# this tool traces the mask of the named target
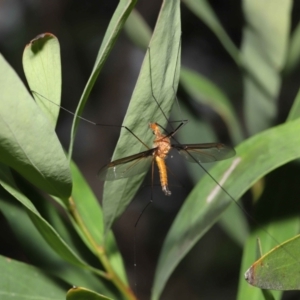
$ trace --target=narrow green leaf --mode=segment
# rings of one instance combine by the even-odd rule
[[[33,224],[28,215],[21,204],[17,201],[1,186],[0,189],[0,209],[3,214],[8,222],[14,234],[17,238],[23,249],[26,253],[26,255],[31,262],[40,267],[47,267],[48,271],[50,271],[63,263],[62,259],[53,251],[42,237]],[[47,259],[45,260],[45,256]]]
[[[245,216],[242,210],[236,205],[233,204],[229,206],[229,207],[222,215],[219,220],[219,224],[222,228],[232,239],[234,241],[240,246],[243,247],[249,234],[248,224]]]
[[[112,231],[110,231],[107,236],[107,237],[105,241],[105,246],[106,254],[108,257],[109,261],[115,272],[119,277],[125,284],[129,285],[124,264],[124,261],[119,249],[114,235]]]
[[[0,185],[9,193],[23,205],[27,212],[31,220],[37,229],[47,242],[53,249],[58,254],[65,260],[77,266],[87,269],[91,270],[97,273],[101,273],[101,272],[89,266],[80,259],[77,255],[62,239],[59,235],[54,229],[39,213],[28,198],[19,191],[8,168],[4,165],[0,165]]]
[[[274,300],[276,299],[270,290],[262,290],[263,296],[264,294],[264,299],[267,300]],[[277,299],[280,299],[280,295],[279,298]]]
[[[226,124],[232,138],[236,144],[243,140],[243,134],[241,129],[241,125],[239,122],[233,107],[227,97],[220,88],[203,76],[194,71],[190,70],[187,68],[181,68],[180,81],[183,86],[190,96],[200,103],[208,106],[218,114],[223,120]]]
[[[210,169],[210,173],[213,178],[222,185],[225,190],[235,199],[239,199],[258,179],[278,167],[300,156],[298,146],[300,142],[300,134],[294,134],[300,130],[300,119],[272,128],[248,139],[236,148],[237,155],[236,158],[219,162],[214,168]],[[209,176],[205,176],[197,185],[189,195],[177,216],[164,242],[163,248],[160,255],[158,265],[155,276],[152,299],[158,299],[167,281],[175,268],[182,259],[195,244],[209,229],[216,221],[232,201]],[[285,143],[279,143],[277,142],[284,139]]]
[[[85,288],[79,287],[74,287],[68,291],[67,295],[66,300],[112,300],[112,298],[109,298],[103,295],[97,293],[93,291],[89,290]]]
[[[1,271],[0,280],[0,294],[1,300],[10,300],[14,299],[23,300],[32,299],[55,300],[61,300],[65,299],[66,292],[62,286],[52,277],[48,274],[37,268],[24,263],[19,262],[3,256],[0,256],[0,267]]]
[[[26,212],[23,208],[13,197],[0,187],[0,209],[5,217],[22,248],[22,250],[31,263],[48,272],[50,274],[62,280],[70,285],[78,285],[97,290],[109,295],[114,295],[107,286],[107,280],[102,281],[91,272],[70,264],[63,260],[48,244],[43,238],[34,225]],[[27,281],[23,282],[25,286]]]
[[[293,103],[292,108],[291,108],[288,116],[286,122],[291,121],[296,119],[300,117],[300,89],[299,89],[295,99]]]
[[[109,258],[110,262],[114,269],[122,280],[127,283],[126,273],[123,261],[114,237],[112,231],[109,232],[108,238],[104,241],[103,213],[97,199],[74,162],[71,162],[71,169],[73,181],[73,187],[72,196],[77,210],[83,222],[85,227],[95,242],[97,243],[98,247],[103,247],[105,242],[105,247],[106,253]],[[86,235],[81,230],[75,222],[72,223],[83,240],[90,249],[91,251],[95,253],[94,245],[91,245],[89,240],[86,239]]]
[[[273,123],[277,113],[277,101],[278,95],[281,85],[281,72],[285,64],[289,37],[291,16],[292,0],[263,1],[259,0],[243,0],[243,9],[246,20],[246,25],[243,32],[242,51],[244,74],[244,113],[246,120],[247,129],[251,135],[267,128]]]
[[[240,63],[239,50],[234,44],[223,28],[216,15],[212,9],[208,1],[206,0],[182,0],[190,10],[210,28],[220,41],[229,54],[233,59],[238,66]]]
[[[300,58],[300,23],[299,21],[291,36],[289,45],[288,49],[287,58],[286,64],[284,70],[284,75],[287,75],[293,71],[299,64]]]
[[[163,3],[153,35],[141,69],[139,77],[128,108],[123,124],[129,128],[146,144],[152,147],[153,135],[148,126],[148,122],[156,122],[163,126],[168,122],[165,117],[169,116],[175,97],[173,88],[177,89],[179,73],[180,59],[180,37],[181,33],[180,20],[180,9],[179,5],[180,1],[173,1],[164,1]],[[107,232],[116,218],[123,212],[139,188],[145,174],[114,181],[106,182],[104,188],[103,205],[103,209],[105,220],[105,231]],[[113,160],[131,155],[146,150],[144,145],[123,128],[115,151],[113,156]],[[152,91],[160,106],[160,109],[152,95]],[[161,113],[165,112],[165,116]]]
[[[71,193],[71,178],[68,163],[62,148],[52,126],[30,96],[25,87],[15,72],[5,60],[2,55],[0,58],[0,88],[1,92],[0,111],[0,162],[1,162],[13,168],[34,185],[46,192],[64,199],[68,198]]]
[[[122,29],[125,22],[135,5],[138,0],[120,0],[115,12],[111,20],[103,40],[96,59],[92,72],[83,92],[74,116],[71,132],[69,150],[69,159],[71,159],[72,155],[74,141],[77,129],[79,122],[79,118],[76,116],[80,116],[82,112],[92,89],[101,70],[116,41],[118,36]]]
[[[23,66],[26,77],[27,80],[34,97],[39,106],[55,127],[58,118],[61,93],[61,87],[62,83],[60,53],[60,48],[58,40],[55,36],[49,33],[45,33],[39,35],[34,39],[25,47],[23,55]],[[51,100],[51,102],[47,101],[39,95]]]
[[[72,196],[75,204],[75,208],[78,212],[84,223],[84,225],[94,240],[98,245],[103,245],[104,241],[104,235],[103,216],[101,208],[93,192],[85,180],[80,171],[73,161],[71,164],[71,169],[73,181],[73,187]],[[85,234],[80,231],[80,230],[77,226],[75,222],[74,225],[81,237],[85,242],[92,252],[94,248],[86,238]]]
[[[137,10],[133,9],[133,10],[129,16],[124,26],[124,28],[128,36],[134,44],[142,49],[147,49],[149,42],[152,33],[150,28],[143,18]]]

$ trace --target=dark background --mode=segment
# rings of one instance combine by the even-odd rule
[[[53,0],[49,1],[31,0],[8,0],[0,2],[0,51],[25,82],[22,66],[22,53],[26,44],[37,35],[44,32],[50,32],[58,37],[61,47],[63,80],[62,89],[62,105],[69,110],[74,111],[92,69],[100,45],[107,27],[119,1],[73,0]],[[163,299],[230,299],[236,296],[241,250],[226,235],[219,227],[215,226],[193,249],[176,270],[168,284]],[[105,124],[121,125],[140,69],[144,53],[133,44],[123,32],[120,36],[97,81],[83,115],[87,119]],[[182,64],[205,75],[223,89],[234,105],[242,123],[242,80],[238,69],[213,33],[182,4]],[[166,233],[192,184],[184,165],[180,165],[182,185],[172,188],[177,197],[168,200],[161,192],[159,188],[154,188],[154,202],[143,215],[137,229],[137,262],[138,294],[141,299],[148,299],[159,252]],[[96,175],[99,168],[110,161],[119,133],[118,129],[104,129],[81,122],[75,145],[74,158],[100,201],[103,183],[98,180]],[[149,202],[151,178],[148,176],[143,187],[136,198],[114,227],[117,240],[127,268],[131,284],[135,282],[133,266],[133,248],[134,225],[143,207]],[[215,0],[210,2],[225,29],[236,45],[240,44],[243,25],[243,17],[240,0],[225,1]],[[25,256],[19,247],[1,214],[1,254],[27,261]],[[290,80],[283,83],[283,95],[280,99],[279,122],[285,119],[299,85],[299,80]],[[154,27],[161,4],[160,0],[140,0],[136,7],[150,26]],[[224,142],[230,142],[223,123],[218,116],[202,107],[197,107],[197,117],[209,122],[215,128],[220,139]],[[72,117],[62,111],[57,132],[63,144],[67,149]],[[299,21],[299,4],[294,9],[294,22]],[[180,97],[185,101],[192,101],[181,92]],[[195,142],[201,142],[201,137],[196,137]],[[300,74],[296,69],[295,74]]]

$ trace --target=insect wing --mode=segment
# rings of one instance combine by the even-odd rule
[[[226,159],[233,157],[236,153],[234,149],[221,143],[207,143],[203,144],[199,144],[173,145],[171,146],[176,149],[187,161],[195,163],[197,162],[202,163],[206,163],[218,161]]]
[[[153,158],[153,154],[156,148],[150,149],[140,153],[116,160],[106,165],[100,169],[98,173],[98,177],[102,180],[107,181],[111,181],[115,180],[129,177],[146,172],[147,172],[149,168]]]

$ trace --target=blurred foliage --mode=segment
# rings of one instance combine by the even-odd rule
[[[103,188],[95,175],[100,167],[110,160],[119,132],[119,128],[89,126],[75,117],[71,133],[70,115],[60,116],[56,130],[60,138],[61,146],[50,124],[33,104],[18,76],[35,91],[35,101],[53,111],[54,104],[44,98],[60,104],[60,93],[63,106],[96,123],[118,125],[122,123],[145,54],[143,68],[126,119],[142,140],[149,139],[147,123],[163,117],[154,104],[150,88],[153,83],[155,97],[168,106],[174,98],[174,68],[177,72],[180,23],[176,18],[178,1],[164,5],[160,19],[166,26],[160,38],[151,35],[163,1],[64,1],[53,2],[31,1],[1,1],[1,25],[0,31],[1,73],[0,185],[1,237],[0,254],[2,269],[6,271],[2,277],[0,291],[3,299],[9,299],[13,293],[29,297],[48,296],[52,299],[136,299],[173,299],[292,299],[300,295],[279,292],[271,294],[249,286],[244,279],[244,273],[256,259],[256,237],[260,238],[263,254],[299,232],[299,162],[294,160],[299,158],[299,117],[300,3],[280,0],[265,3],[258,0],[227,1],[183,0],[181,6],[181,60],[183,66],[179,75],[178,104],[174,104],[171,120],[186,119],[190,122],[177,135],[182,144],[219,141],[236,144],[237,158],[207,167],[214,180],[196,164],[186,166],[177,159],[170,159],[170,168],[176,177],[171,179],[172,198],[164,197],[155,182],[153,190],[153,204],[143,215],[135,231],[134,224],[150,198],[151,188],[142,187],[129,208],[123,213],[143,177],[123,188],[131,192],[126,201],[114,192],[124,193],[117,181],[104,205],[110,205],[109,214],[103,213],[97,199],[102,199]],[[125,140],[116,151],[122,153],[133,151],[134,146],[122,129],[121,134]],[[281,263],[292,261],[290,269],[283,274],[295,278],[293,263],[299,262],[295,252]],[[72,162],[70,171],[63,152],[67,147],[79,168]],[[35,43],[41,41],[38,59],[30,56]],[[138,111],[138,100],[145,97],[145,108]],[[116,216],[122,214],[113,227],[114,233],[109,229]],[[48,115],[55,124],[57,111]],[[32,38],[43,32],[52,32],[36,39]],[[239,205],[224,210],[232,201]],[[268,276],[264,279],[272,283],[276,279]],[[223,184],[225,192],[213,180]],[[138,285],[133,292],[128,286]],[[147,51],[151,36],[150,55]],[[31,184],[44,191],[39,193]],[[71,180],[73,185],[72,197],[70,193]],[[145,186],[152,180],[146,177]],[[244,193],[243,202],[237,202]],[[26,44],[22,65],[21,58]],[[220,219],[219,226],[212,226]],[[149,68],[153,74],[151,82]],[[51,199],[46,193],[54,195]]]

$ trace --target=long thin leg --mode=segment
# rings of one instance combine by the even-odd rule
[[[136,139],[140,142],[148,149],[150,149],[150,147],[149,147],[131,130],[126,126],[122,125],[112,125],[97,123],[89,120],[83,117],[79,116],[76,116],[80,119],[95,126],[108,127],[112,127],[123,128],[133,135]],[[30,91],[33,93],[37,94],[41,97],[43,97],[43,98],[57,106],[58,106],[63,110],[69,113],[74,116],[76,114],[71,111],[57,104],[49,99],[45,97],[39,93],[34,91]]]

